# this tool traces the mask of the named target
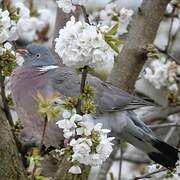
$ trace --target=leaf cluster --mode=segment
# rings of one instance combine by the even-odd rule
[[[17,22],[19,18],[18,14],[18,10],[11,2],[7,0],[8,1],[3,1],[1,7],[3,10],[8,10],[11,21],[12,20]]]
[[[79,100],[75,97],[69,97],[67,98],[66,98],[63,104],[63,107],[66,109],[71,111],[72,109],[76,108],[78,101]]]
[[[43,97],[43,95],[39,92],[38,91],[37,97],[38,107],[38,111],[40,115],[44,118],[47,117],[48,121],[53,120],[59,117],[61,111],[61,107],[60,105],[55,102],[57,102],[57,98],[58,98],[60,97],[56,94],[51,95],[50,97],[45,97],[47,98]]]
[[[104,33],[104,36],[105,40],[110,47],[117,53],[119,54],[119,46],[124,43],[122,42],[124,41],[120,40],[117,36],[116,38],[116,33],[117,35],[119,27],[119,23],[116,23],[108,32]]]
[[[80,96],[80,100],[82,101],[81,112],[84,114],[94,113],[96,112],[96,108],[93,99],[94,101],[94,99],[96,95],[94,90],[90,84],[88,83],[86,83],[82,94]]]
[[[156,58],[159,59],[160,58],[160,54],[158,50],[158,49],[155,48],[153,44],[148,44],[147,47],[146,45],[144,49],[147,51],[147,56],[152,58]]]

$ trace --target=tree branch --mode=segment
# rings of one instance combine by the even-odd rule
[[[147,178],[151,178],[152,175],[162,172],[168,170],[166,168],[162,168],[158,170],[147,174],[139,177],[135,177],[134,180],[143,179]]]
[[[138,113],[138,111],[140,112],[141,110],[137,110],[136,112],[137,112],[139,118],[142,119],[143,119],[143,121],[149,124],[157,120],[164,119],[165,119],[169,116],[173,114],[179,113],[180,111],[180,106],[175,106],[170,107],[152,107],[148,108],[145,110],[143,110],[143,113]]]
[[[166,47],[164,51],[168,53],[169,51],[170,44],[171,40],[171,35],[174,21],[174,15],[176,8],[176,7],[174,4],[173,7],[171,14],[171,18],[170,27],[168,33],[168,41]]]
[[[121,180],[122,169],[123,157],[124,155],[123,144],[124,143],[120,142],[120,152],[121,150],[120,154],[121,152],[119,162],[119,167],[118,180]]]
[[[151,161],[147,158],[143,158],[139,156],[136,156],[128,154],[124,154],[123,159],[123,161],[126,161],[137,164],[149,164]],[[119,161],[121,157],[117,157],[113,159],[116,161]]]
[[[175,131],[176,129],[176,127],[171,127],[167,133],[164,139],[164,142],[168,142],[171,137]]]
[[[143,0],[142,5],[140,9],[141,12],[138,13],[135,18],[131,24],[131,29],[130,29],[128,37],[122,50],[122,51],[118,57],[111,74],[108,80],[109,82],[118,87],[129,92],[133,92],[134,88],[134,84],[144,64],[146,59],[146,55],[143,49],[146,45],[151,44],[152,44],[154,40],[161,20],[164,15],[165,10],[167,5],[170,1],[171,0]]]
[[[0,83],[1,95],[2,97],[3,109],[6,115],[8,121],[11,126],[13,127],[14,125],[10,111],[10,109],[8,105],[8,103],[5,92],[5,83],[4,85],[5,78],[2,74],[2,72],[0,69]]]
[[[175,58],[174,56],[162,49],[155,45],[155,48],[157,48],[159,52],[166,54],[168,58],[172,59],[174,61],[178,64],[180,65],[180,60]]]
[[[3,113],[0,108],[0,178],[4,180],[27,180],[27,178],[24,167],[22,163],[22,161],[14,140],[13,137],[11,130],[6,118],[5,119],[4,113]]]
[[[163,124],[149,125],[149,128],[154,129],[164,128],[169,127],[180,127],[180,123],[163,123]]]

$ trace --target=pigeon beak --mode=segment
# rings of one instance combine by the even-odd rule
[[[18,49],[17,48],[16,53],[17,53],[23,56],[24,54],[28,54],[28,50],[26,49],[20,49],[22,48]]]

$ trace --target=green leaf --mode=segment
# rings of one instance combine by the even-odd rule
[[[111,41],[106,41],[111,48],[116,52],[119,54],[119,50],[117,46]]]
[[[119,25],[119,23],[117,23],[105,34],[108,35],[116,35],[118,31]]]

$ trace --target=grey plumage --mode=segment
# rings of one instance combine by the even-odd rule
[[[140,107],[149,106],[154,105],[137,97],[129,94],[107,83],[106,83],[95,77],[88,75],[87,81],[92,85],[96,93],[95,103],[97,112],[93,115],[95,123],[102,122],[105,127],[109,128],[119,136],[148,154],[150,158],[160,164],[169,168],[173,168],[178,158],[178,150],[156,138],[153,133],[142,121],[138,119],[136,114],[132,111]],[[39,45],[31,45],[26,48],[30,53],[25,55],[25,65],[13,73],[12,82],[12,88],[13,98],[15,102],[17,111],[20,115],[20,116],[27,126],[31,124],[31,130],[35,128],[34,138],[38,138],[40,133],[40,127],[43,124],[38,122],[39,117],[36,110],[37,105],[36,101],[32,101],[32,96],[35,96],[38,90],[46,96],[58,92],[65,97],[74,96],[79,96],[80,88],[80,76],[70,69],[66,67],[57,67],[56,69],[52,69],[41,71],[39,69],[45,66],[57,65],[50,52],[46,47]],[[58,130],[50,125],[47,130],[45,142],[59,144],[57,137]],[[19,92],[18,87],[26,88],[21,86],[23,83],[31,84],[26,89],[24,94]],[[26,75],[29,68],[34,74]],[[21,77],[24,72],[26,78]],[[27,116],[23,116],[21,110]],[[35,56],[40,53],[40,57]],[[37,120],[33,120],[35,116]]]

